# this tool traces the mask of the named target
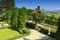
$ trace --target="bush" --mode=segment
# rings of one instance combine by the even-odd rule
[[[10,23],[11,21],[12,11],[11,10],[7,10],[6,17],[8,18],[6,19],[7,23],[11,24]]]
[[[60,18],[59,16],[58,23],[58,27],[56,33],[56,40],[60,40]]]

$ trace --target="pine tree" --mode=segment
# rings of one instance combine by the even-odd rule
[[[58,26],[56,34],[56,40],[60,40],[60,18],[59,16],[58,22]]]
[[[23,31],[21,30],[24,30],[25,32],[26,28],[26,11],[27,11],[25,7],[24,7],[20,9],[19,10],[19,14],[18,19],[19,17],[18,22],[19,31],[22,33]]]
[[[18,23],[18,11],[17,10],[13,10],[12,15],[11,22],[12,28],[15,30],[19,30],[17,29]]]
[[[7,10],[6,17],[8,18],[6,19],[8,24],[9,23],[11,22],[12,11],[11,10]]]

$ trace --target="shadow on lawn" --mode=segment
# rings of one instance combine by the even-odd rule
[[[20,33],[20,32],[17,27],[13,26],[14,27],[9,27],[9,29],[16,31]]]

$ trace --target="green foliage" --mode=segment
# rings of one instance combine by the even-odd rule
[[[50,24],[53,25],[55,24],[53,24],[54,22],[55,16],[53,14],[50,18]]]
[[[12,27],[11,28],[19,32],[20,33],[28,33],[27,29],[26,28],[26,19],[27,9],[24,7],[19,9],[15,8],[16,9],[12,10],[11,22],[10,23]]]
[[[58,27],[60,30],[60,18],[59,16],[58,23]]]
[[[13,9],[15,5],[14,0],[2,0],[1,3],[1,7],[4,8],[9,9]]]
[[[43,23],[45,18],[45,14],[40,11],[41,12],[36,12],[32,13],[33,19],[35,22],[35,30],[37,27],[37,23]]]
[[[28,16],[29,15],[34,11],[32,9],[28,9],[27,12]]]
[[[59,16],[58,22],[58,26],[56,34],[56,40],[60,40],[60,18]]]
[[[13,28],[17,29],[18,23],[18,10],[13,10],[12,13],[11,24]]]
[[[33,20],[34,19],[32,15],[28,15],[27,18],[27,20]]]
[[[51,24],[52,25],[56,25],[57,23],[57,21],[54,15],[48,16],[47,14],[46,16],[45,23]]]
[[[29,9],[27,11],[27,20],[33,20],[33,18],[32,14],[33,10]]]
[[[7,10],[6,17],[8,18],[6,19],[8,24],[9,23],[11,22],[12,11],[11,10]]]
[[[50,14],[45,14],[49,16],[54,15],[56,19],[57,18],[58,19],[60,15],[60,13],[55,13],[57,14],[53,13],[48,13]]]
[[[37,22],[41,22],[40,23],[45,21],[45,14],[44,13],[40,13],[39,15],[38,13],[38,19],[39,21]]]
[[[24,8],[19,9],[19,14],[18,19],[19,17],[18,22],[18,27],[20,28],[18,28],[20,32],[26,29],[26,12],[27,12],[26,8],[22,7]]]
[[[34,12],[33,17],[36,23],[37,22],[41,22],[39,23],[43,22],[45,17],[43,16],[45,16],[44,13],[35,13]]]

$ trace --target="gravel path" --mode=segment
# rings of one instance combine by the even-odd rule
[[[14,40],[37,40],[46,39],[46,37],[50,38],[49,37],[35,30],[31,29],[30,30],[31,32],[29,36],[27,36],[20,38]],[[47,40],[49,40],[48,38]]]

